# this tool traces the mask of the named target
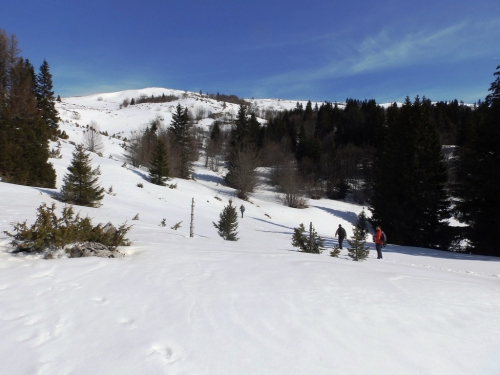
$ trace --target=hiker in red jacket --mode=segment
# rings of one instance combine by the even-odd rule
[[[384,244],[383,237],[383,233],[380,226],[377,226],[376,228],[376,232],[373,238],[374,241],[376,245],[376,248],[378,256],[377,259],[382,259],[382,247]]]

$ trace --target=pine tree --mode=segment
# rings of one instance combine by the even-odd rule
[[[401,109],[395,105],[388,109],[384,145],[383,149],[378,151],[376,162],[371,209],[375,223],[381,223],[391,236],[392,241],[396,244],[424,247],[442,248],[448,244],[446,220],[449,216],[449,203],[446,190],[447,172],[436,126],[433,120],[430,101],[425,99],[421,102],[418,96],[413,104],[408,97]]]
[[[254,144],[250,141],[249,132],[249,122],[247,118],[247,106],[240,105],[236,121],[231,131],[231,135],[229,145],[229,152],[227,158],[227,166],[228,172],[225,177],[225,180],[229,186],[237,190],[239,199],[248,199],[248,194],[253,192],[258,182],[256,173],[256,169],[258,165],[258,153]]]
[[[500,65],[496,66],[496,71],[493,75],[495,76],[495,80],[491,83],[490,88],[487,90],[491,92],[485,99],[485,103],[489,106],[490,106],[496,102],[500,101]],[[496,105],[498,104],[497,102]]]
[[[172,116],[172,120],[170,125],[169,130],[173,136],[172,139],[171,144],[176,156],[178,156],[174,167],[175,173],[179,177],[185,179],[190,178],[193,168],[192,158],[194,147],[194,142],[191,130],[192,128],[187,107],[183,110],[179,103],[175,111]]]
[[[300,251],[309,253],[320,254],[324,251],[324,240],[318,235],[313,226],[311,222],[310,225],[309,232],[307,236],[304,224],[301,223],[298,228],[294,228],[294,232],[292,236],[292,246],[297,247]]]
[[[229,200],[229,205],[225,206],[223,210],[220,214],[220,218],[218,223],[213,222],[214,228],[218,229],[218,233],[224,240],[231,241],[236,241],[238,240],[237,236],[238,232],[236,231],[238,227],[238,216],[236,208],[232,204],[232,200]]]
[[[353,227],[353,235],[350,240],[347,241],[349,245],[348,252],[349,257],[355,261],[361,261],[367,258],[369,254],[369,247],[365,246],[366,241],[365,243],[364,239],[363,234],[357,227]]]
[[[340,254],[341,250],[338,245],[335,245],[331,252],[330,251],[330,256],[333,257],[339,258],[338,257]]]
[[[55,187],[55,171],[49,161],[48,132],[37,108],[37,103],[35,95],[34,69],[29,60],[25,60],[20,57],[16,39],[14,35],[9,36],[0,28],[0,175],[3,181],[18,184],[51,188]]]
[[[81,144],[76,146],[70,166],[68,168],[69,173],[65,175],[63,180],[64,184],[61,190],[62,200],[68,203],[85,206],[94,207],[99,207],[99,202],[104,197],[105,189],[98,185],[97,169],[92,171],[90,154],[85,151],[84,146]]]
[[[35,89],[37,100],[37,107],[43,120],[47,127],[49,133],[53,135],[57,133],[58,125],[60,119],[57,111],[55,107],[55,100],[52,80],[52,76],[49,70],[49,66],[46,60],[44,60],[39,72],[36,76],[36,82]]]
[[[498,193],[500,184],[500,154],[499,150],[500,140],[500,65],[494,74],[496,78],[489,88],[491,92],[483,103],[475,111],[476,120],[466,137],[464,144],[460,146],[458,154],[459,160],[457,171],[457,183],[455,187],[456,205],[456,215],[459,220],[468,225],[466,234],[469,244],[468,250],[476,254],[500,256],[500,242],[498,238],[500,227],[500,194]]]
[[[305,228],[303,223],[301,223],[298,228],[294,228],[294,232],[292,236],[292,246],[299,248],[300,251],[306,251],[307,247],[308,240],[306,235],[305,232]]]
[[[159,140],[151,158],[149,170],[150,182],[157,185],[165,186],[169,178],[169,171],[168,156],[167,149],[163,141]]]
[[[355,227],[359,230],[363,240],[366,239],[366,235],[368,234],[368,223],[366,215],[364,208],[363,208],[362,212],[358,215],[357,220]]]

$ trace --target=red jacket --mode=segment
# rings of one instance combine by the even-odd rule
[[[377,244],[383,244],[382,237],[382,230],[378,229],[380,230],[377,230],[374,236],[374,242]]]

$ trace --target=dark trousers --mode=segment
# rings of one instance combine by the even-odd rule
[[[377,254],[377,259],[382,259],[382,244],[378,244],[377,242],[376,246]]]
[[[344,237],[340,237],[340,235],[338,241],[339,245],[339,248],[342,249],[342,242],[343,244]]]

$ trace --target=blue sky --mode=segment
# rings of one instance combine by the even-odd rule
[[[235,94],[241,97],[272,98],[321,101],[342,101],[347,98],[374,99],[378,102],[402,101],[406,97],[425,96],[433,100],[461,100],[471,103],[486,97],[496,66],[500,65],[500,0],[480,0],[465,2],[442,0],[410,2],[402,0],[356,1],[278,1],[274,0],[234,1],[211,0],[131,1],[5,0],[0,3],[0,28],[17,36],[23,57],[29,58],[37,70],[45,58],[49,62],[56,94],[67,96],[141,88],[152,86],[213,93]]]

